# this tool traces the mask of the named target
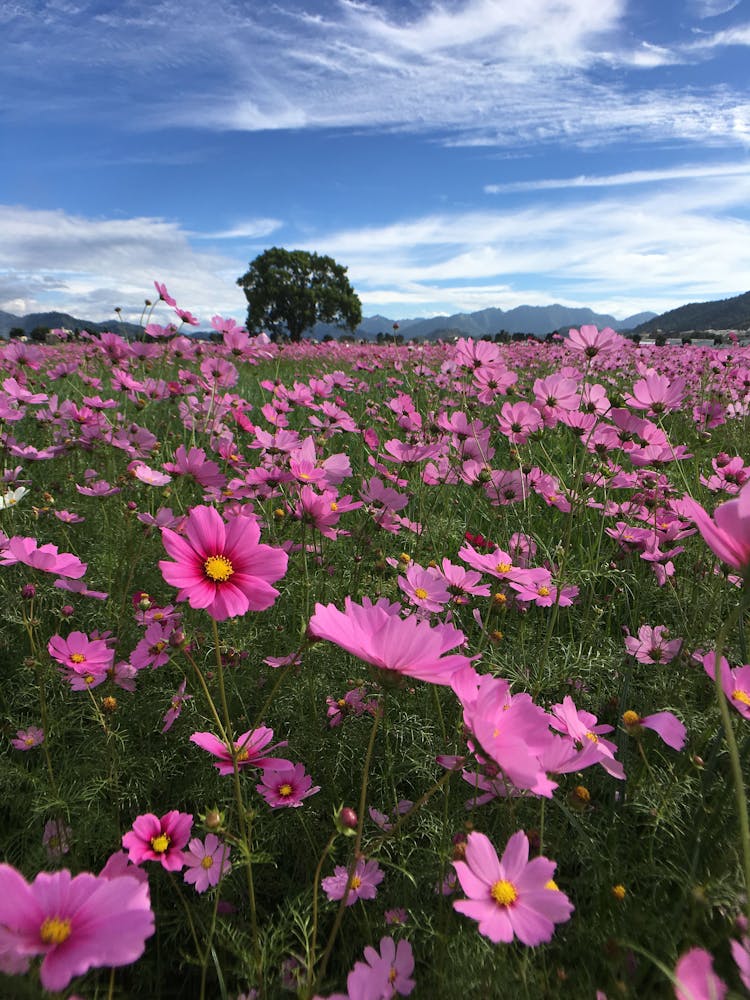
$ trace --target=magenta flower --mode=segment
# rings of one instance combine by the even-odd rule
[[[161,732],[166,733],[172,726],[181,713],[184,702],[191,699],[193,695],[185,694],[186,682],[184,678],[177,691],[172,697],[169,708],[163,718],[164,725]]]
[[[292,807],[299,807],[304,799],[320,791],[320,786],[312,786],[312,778],[305,773],[304,765],[300,763],[292,767],[280,768],[270,767],[264,770],[260,784],[256,785],[256,789],[265,800],[271,808]]]
[[[368,945],[364,951],[364,961],[358,961],[347,977],[347,988],[349,1000],[389,1000],[396,995],[409,996],[416,985],[415,980],[411,977],[414,970],[414,959],[411,946],[407,940],[400,940],[397,945],[391,937],[383,937],[380,942],[380,952]]]
[[[727,992],[727,985],[713,972],[713,960],[711,954],[700,948],[693,948],[681,956],[675,968],[675,976],[676,982],[675,993],[677,1000],[723,1000]]]
[[[11,739],[12,746],[18,750],[27,751],[42,744],[44,740],[44,730],[36,726],[31,726],[26,730],[18,730],[15,738]]]
[[[268,745],[273,739],[273,730],[266,727],[259,727],[258,729],[241,734],[234,743],[237,766],[239,770],[249,767],[272,768],[293,767],[292,761],[267,756],[272,750],[287,745],[287,741],[281,741],[269,747]],[[232,753],[226,743],[210,732],[195,732],[191,736],[189,740],[219,759],[214,765],[222,776],[232,774],[234,770]]]
[[[435,570],[424,568],[411,561],[407,567],[405,576],[398,576],[398,586],[406,595],[410,603],[429,612],[441,612],[451,596],[444,580]]]
[[[479,922],[479,932],[494,942],[510,943],[515,936],[525,945],[534,946],[550,940],[554,932],[554,925],[568,920],[574,908],[565,894],[559,890],[552,880],[557,864],[543,856],[528,860],[529,842],[523,831],[517,831],[510,839],[500,860],[486,835],[476,832],[469,833],[466,843],[465,860],[453,862],[461,887],[469,899],[454,901],[454,909]]]
[[[188,600],[192,608],[205,608],[210,616],[220,621],[252,611],[265,610],[273,604],[279,592],[270,585],[285,575],[288,557],[284,551],[259,543],[260,530],[255,518],[234,515],[225,521],[213,507],[199,506],[191,510],[184,524],[185,538],[168,528],[162,529],[162,538],[167,552],[176,562],[161,560],[159,566],[166,582],[179,588],[177,600]]]
[[[107,645],[106,641],[99,639],[89,639],[85,633],[78,631],[73,631],[66,639],[59,635],[54,635],[48,642],[48,651],[51,657],[68,669],[80,674],[98,674],[105,673],[112,665],[114,658],[114,651]]]
[[[231,865],[228,859],[231,848],[215,835],[208,833],[203,842],[198,838],[191,839],[183,858],[187,869],[183,875],[185,883],[194,885],[196,892],[202,893],[212,886],[216,886],[222,877],[231,870]]]
[[[717,507],[712,518],[696,500],[686,496],[680,501],[673,501],[674,510],[693,521],[709,548],[723,561],[733,568],[744,573],[750,571],[750,480],[743,487],[737,497]]]
[[[325,605],[317,604],[309,625],[309,631],[313,636],[333,642],[364,661],[393,674],[407,676],[437,684],[448,685],[452,674],[458,669],[470,664],[471,658],[458,654],[443,655],[465,641],[464,634],[450,625],[442,624],[431,626],[428,622],[411,617],[403,619],[398,616],[399,606],[384,602],[356,604],[348,595],[345,599],[345,612],[339,611],[333,604]]]
[[[377,887],[384,878],[384,873],[377,863],[360,858],[357,862],[346,903],[347,907],[353,905],[357,899],[374,899],[377,894]],[[346,890],[348,878],[348,869],[344,866],[335,866],[334,875],[322,879],[321,886],[331,901],[342,899]]]
[[[154,933],[154,917],[150,905],[148,885],[126,876],[110,879],[83,873],[73,877],[68,870],[38,874],[30,885],[20,873],[5,863],[0,867],[0,969],[14,974],[25,972],[32,956],[43,955],[40,971],[41,984],[47,991],[63,991],[74,977],[84,974],[91,968],[123,966],[139,960],[145,949],[145,940]]]
[[[138,864],[149,860],[158,861],[167,871],[181,871],[184,865],[184,859],[182,851],[189,839],[194,816],[173,810],[159,818],[151,813],[143,814],[137,817],[133,824],[133,829],[122,836],[122,845],[128,852],[131,863]]]
[[[85,574],[87,566],[71,553],[59,553],[57,546],[49,543],[39,546],[35,538],[16,536],[9,539],[7,546],[0,554],[0,565],[10,565],[21,563],[35,569],[69,578],[78,579]]]
[[[666,711],[657,713],[644,717],[639,716],[636,712],[629,710],[624,713],[622,718],[625,729],[630,733],[636,735],[644,728],[654,730],[666,744],[677,751],[682,750],[686,740],[686,729],[684,725],[673,713]]]
[[[728,661],[722,656],[720,664],[720,676],[722,688],[728,700],[739,713],[746,719],[750,719],[750,663],[733,669],[729,665]],[[696,651],[692,656],[702,664],[709,677],[714,681],[715,675],[715,655],[713,651],[706,654]]]
[[[561,704],[552,705],[553,716],[550,723],[554,728],[562,732],[575,742],[580,744],[585,749],[578,761],[578,767],[582,768],[598,762],[611,775],[620,780],[625,778],[624,766],[614,758],[614,754],[617,748],[615,744],[602,738],[602,734],[612,731],[613,727],[605,724],[597,724],[597,718],[591,713],[577,709],[571,697],[566,695]]]

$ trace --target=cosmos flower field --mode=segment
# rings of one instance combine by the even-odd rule
[[[750,584],[750,348],[640,347],[609,331],[586,327],[552,343],[387,345],[274,344],[216,316],[214,344],[151,322],[141,342],[106,334],[0,347],[2,686],[0,865],[0,995],[18,997],[350,997],[678,998],[688,1000],[748,995],[750,966],[747,926],[750,847],[745,789],[750,749],[750,661],[746,639]],[[161,312],[176,304],[159,284]]]

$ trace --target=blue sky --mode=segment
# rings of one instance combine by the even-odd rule
[[[366,313],[397,318],[557,302],[625,315],[743,293],[750,285],[750,0],[409,0],[369,3],[358,0],[149,0],[3,0],[0,17],[0,309],[21,313],[57,308],[97,321],[112,318],[115,305],[136,320],[156,278],[205,324],[213,313],[245,318],[245,300],[235,281],[254,256],[273,244],[330,254],[346,267]]]

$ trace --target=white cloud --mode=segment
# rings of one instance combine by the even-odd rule
[[[269,235],[280,228],[283,224],[281,220],[270,218],[258,218],[239,221],[227,229],[214,232],[204,233],[196,232],[190,234],[193,238],[211,240],[242,239],[256,239]]]
[[[565,189],[625,186],[683,179],[731,176],[746,176],[750,170],[750,163],[742,161],[735,163],[720,164],[686,165],[660,169],[644,170],[636,170],[610,175],[582,175],[566,178],[543,179],[486,185],[483,190],[489,194],[495,194]]]
[[[154,299],[153,280],[163,281],[181,306],[195,312],[204,322],[217,312],[240,317],[246,314],[244,295],[233,283],[246,268],[246,260],[195,249],[179,225],[159,218],[94,219],[58,211],[34,210],[16,206],[0,206],[0,309],[14,313],[19,302],[24,302],[24,312],[55,310],[66,311],[93,321],[114,319],[114,306],[122,307],[125,319],[137,321],[145,298]],[[164,323],[170,318],[162,309]]]

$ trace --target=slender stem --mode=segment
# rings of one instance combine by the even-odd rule
[[[241,787],[238,759],[239,750],[235,744],[225,688],[224,673],[217,622],[211,618],[221,706],[224,717],[224,737],[232,756],[234,792],[241,838],[245,849],[245,865],[251,921],[251,936],[253,948],[258,966],[258,976],[261,980],[261,957],[259,943],[256,905],[252,864],[251,823],[247,814]]]
[[[316,868],[313,881],[312,924],[310,951],[308,966],[308,992],[312,992],[314,968],[316,958],[318,923],[318,891],[323,865],[339,833],[334,829],[321,855]]]
[[[358,821],[353,854],[349,865],[346,885],[326,947],[322,956],[316,980],[317,985],[321,982],[325,974],[326,968],[342,922],[359,857],[362,839],[370,765],[373,753],[376,734],[384,712],[384,706],[382,700],[375,713],[364,764],[359,803]]]
[[[736,804],[739,822],[746,892],[746,913],[750,921],[750,826],[741,763],[728,703],[722,684],[721,669],[721,662],[726,633],[737,621],[744,611],[744,596],[722,627],[718,635],[714,655],[714,682],[731,766]]]

